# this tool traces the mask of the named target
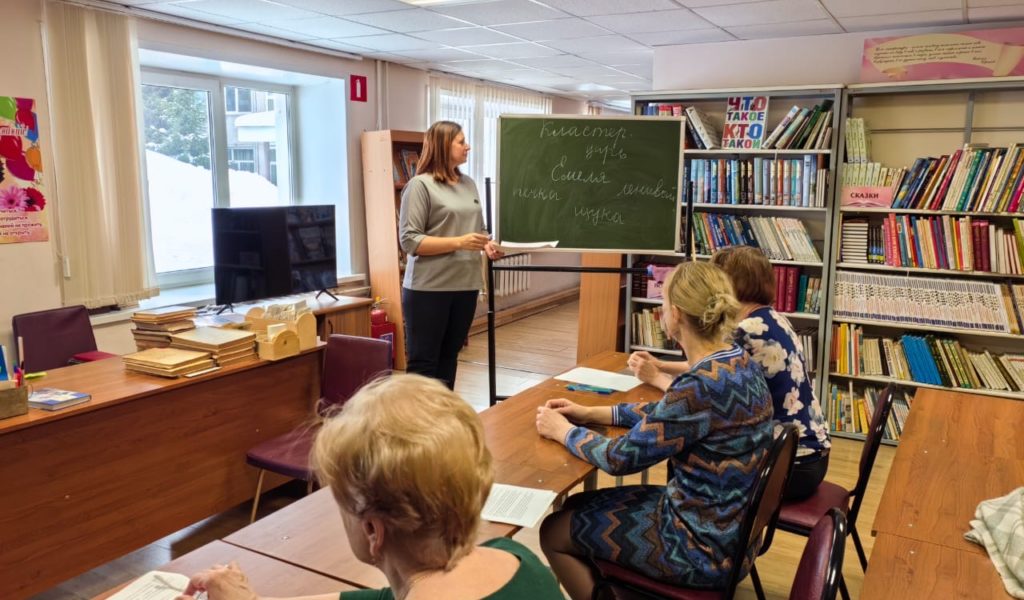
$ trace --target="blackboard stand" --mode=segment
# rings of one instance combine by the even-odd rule
[[[504,400],[508,396],[498,396],[496,392],[496,362],[495,316],[494,271],[521,271],[577,273],[636,274],[643,275],[648,272],[643,268],[618,268],[596,267],[560,266],[549,265],[539,266],[526,265],[518,266],[495,266],[490,258],[487,258],[487,279],[486,283],[488,300],[487,322],[488,332],[488,368],[489,390],[489,403],[492,407],[500,400]],[[487,177],[485,181],[485,201],[488,233],[493,233],[492,219],[493,221],[491,189],[491,178]]]

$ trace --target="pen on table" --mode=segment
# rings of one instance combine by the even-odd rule
[[[24,380],[32,380],[41,378],[47,375],[47,372],[41,371],[42,372],[24,373]]]
[[[567,384],[567,390],[572,391],[581,391],[592,392],[604,395],[610,395],[615,391],[609,388],[604,388],[582,384]]]

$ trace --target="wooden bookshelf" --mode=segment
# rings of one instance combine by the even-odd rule
[[[373,244],[368,256],[371,295],[385,299],[383,307],[396,327],[395,342],[395,368],[404,370],[406,365],[404,321],[401,306],[401,293],[405,259],[399,245],[398,234],[398,215],[405,178],[404,173],[395,173],[403,150],[421,151],[424,134],[420,132],[392,130],[362,132],[361,137],[365,209],[367,229],[367,238]]]

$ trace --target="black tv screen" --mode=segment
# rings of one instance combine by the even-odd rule
[[[334,205],[305,205],[297,206],[245,208],[212,208],[212,223],[214,247],[214,270],[217,304],[228,304],[333,288],[337,283]]]

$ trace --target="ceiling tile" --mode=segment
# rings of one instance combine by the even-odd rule
[[[685,9],[678,9],[669,11],[635,13],[624,15],[594,16],[589,20],[616,32],[625,34],[683,30],[688,29],[706,29],[712,25],[693,12]]]
[[[337,41],[341,43],[348,43],[377,51],[384,51],[388,52],[395,51],[440,48],[440,44],[402,34],[386,34],[369,36],[347,37]]]
[[[527,68],[507,61],[489,58],[477,57],[472,59],[460,60],[444,61],[444,65],[455,68],[471,70],[475,72],[484,72],[493,73],[516,68]]]
[[[462,27],[466,26],[466,23],[431,11],[419,8],[412,9],[354,15],[346,17],[350,20],[399,33],[403,33]]]
[[[750,25],[755,26],[762,26],[774,23],[783,23],[815,20],[829,17],[816,0],[770,0],[765,2],[744,4],[740,10],[735,6],[719,6],[693,9],[695,12],[714,24],[729,29],[736,26]]]
[[[961,10],[961,0],[900,0],[896,3],[892,0],[858,0],[854,2],[849,0],[821,0],[826,9],[834,16],[838,18],[853,16],[877,16],[892,13],[912,13],[934,11],[949,9]]]
[[[767,0],[675,0],[681,5],[688,8],[694,8],[729,5],[732,6],[737,10],[744,10],[740,5],[766,1]]]
[[[195,0],[187,3],[186,7],[223,16],[233,17],[252,22],[274,22],[279,20],[308,18],[319,16],[315,13],[308,11],[265,0]]]
[[[321,16],[311,19],[302,19],[281,21],[274,24],[280,28],[298,32],[316,38],[336,39],[341,38],[361,36],[378,35],[388,33],[385,31],[377,28],[330,16]]]
[[[525,58],[517,59],[516,62],[525,65],[543,68],[562,67],[596,66],[593,62],[571,54],[561,54],[563,55],[539,58]]]
[[[616,76],[621,77],[622,73],[600,66],[588,66],[586,67],[570,67],[552,68],[547,70],[563,75],[580,79],[585,79],[597,77],[605,77]]]
[[[583,54],[583,57],[602,65],[609,66],[646,64],[649,65],[653,63],[654,50],[649,49],[644,50],[617,52],[590,52]]]
[[[482,58],[481,55],[454,48],[439,48],[437,49],[411,50],[407,51],[396,52],[396,54],[410,59],[427,62],[449,62],[459,60],[477,59]]]
[[[651,65],[623,65],[615,67],[617,69],[645,79],[652,79],[653,69]]]
[[[961,9],[930,11],[901,14],[890,14],[870,16],[836,17],[845,31],[874,31],[907,27],[909,28],[930,25],[943,25],[960,24],[964,22]]]
[[[769,24],[729,27],[728,31],[740,39],[754,39],[841,33],[842,29],[830,19],[819,19],[819,20]]]
[[[978,22],[998,20],[1024,18],[1024,5],[1019,4],[1015,5],[982,7],[977,8],[971,7],[968,10],[969,22]]]
[[[372,51],[366,48],[346,43],[333,40],[318,39],[307,42],[311,45],[362,55],[366,55]]]
[[[528,0],[496,0],[498,1],[469,4],[433,7],[432,10],[479,25],[495,25],[539,21],[562,18],[566,16],[563,12],[551,9]]]
[[[703,29],[642,33],[629,34],[631,38],[648,45],[653,46],[715,42],[735,40],[736,38],[724,30],[715,28],[716,29]]]
[[[544,46],[537,44],[523,42],[523,43],[494,44],[490,45],[462,46],[463,49],[469,50],[485,56],[496,58],[509,59],[554,56],[560,54],[560,51]]]
[[[315,36],[268,25],[261,23],[242,23],[229,26],[235,29],[293,41],[306,41],[319,38]]]
[[[453,46],[460,46],[503,43],[519,41],[518,39],[503,33],[483,27],[466,27],[461,28],[426,31],[414,34],[416,37]]]
[[[605,52],[619,52],[624,51],[647,50],[646,46],[622,36],[606,35],[602,36],[574,39],[545,41],[544,45],[555,48],[568,53]]]
[[[210,23],[218,25],[232,25],[244,22],[247,20],[236,17],[225,16],[196,10],[188,7],[187,5],[171,4],[148,4],[140,7],[142,9],[186,18],[206,23]]]
[[[647,0],[641,3],[634,0],[542,0],[544,4],[567,12],[576,16],[585,16],[619,14],[639,12],[678,9],[678,5],[670,0]]]
[[[324,14],[335,16],[408,9],[409,5],[397,0],[275,0],[276,2],[294,7]]]
[[[589,22],[576,18],[563,19],[506,25],[494,26],[498,30],[525,39],[532,41],[561,40],[610,34],[610,32]]]

